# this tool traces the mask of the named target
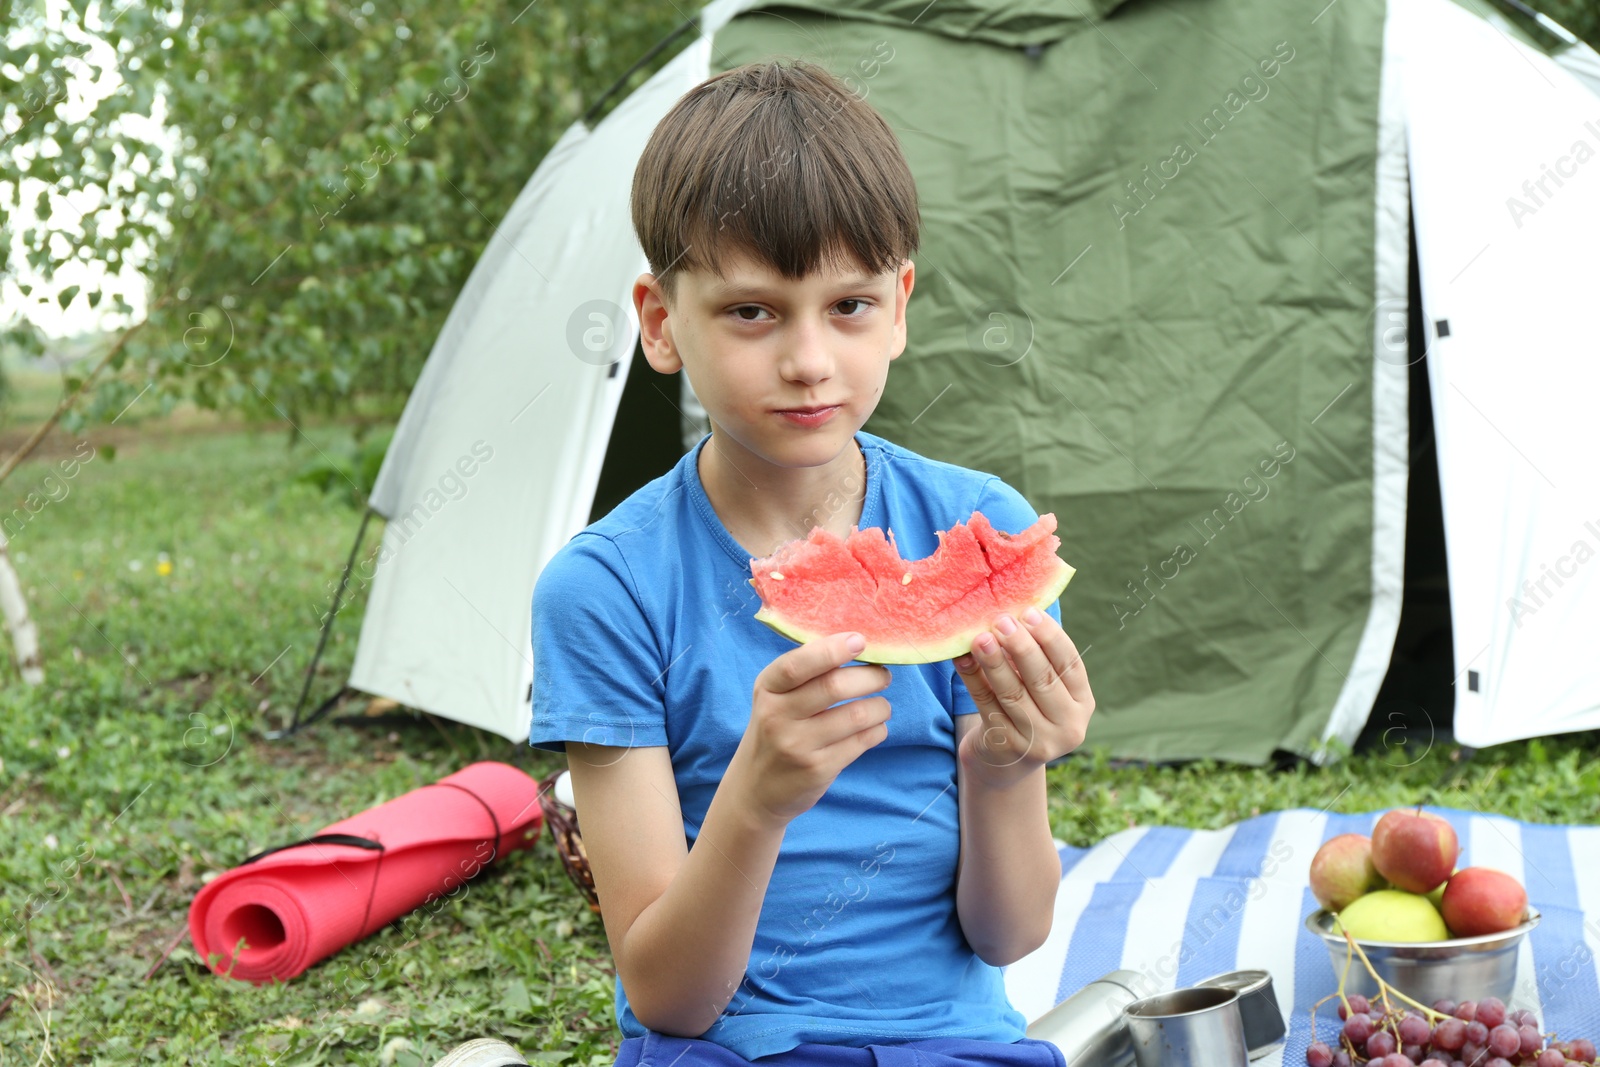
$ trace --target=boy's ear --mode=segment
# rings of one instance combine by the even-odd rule
[[[666,374],[676,373],[683,365],[673,340],[668,308],[660,281],[651,273],[645,272],[636,280],[632,294],[640,330],[640,343],[647,362],[658,372]]]
[[[903,260],[896,279],[895,292],[895,318],[890,350],[890,360],[896,358],[904,349],[907,343],[906,312],[907,306],[914,284],[914,263],[909,259]]]

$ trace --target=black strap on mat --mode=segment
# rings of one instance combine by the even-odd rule
[[[478,795],[458,784],[451,782],[441,781],[432,784],[439,786],[445,786],[458,789],[479,802],[489,816],[494,833],[491,856],[480,866],[480,870],[493,863],[498,856],[498,849],[502,833],[498,819],[492,807]]]
[[[316,835],[294,842],[269,848],[254,854],[241,861],[240,866],[247,865],[277,852],[308,845],[327,844],[349,846],[376,851],[380,854],[375,865],[372,885],[360,928],[360,936],[366,936],[373,902],[375,898],[385,845],[377,840],[348,834],[333,833]],[[457,789],[476,800],[489,816],[493,830],[491,856],[479,866],[479,873],[498,858],[498,850],[502,832],[498,818],[492,807],[481,797],[469,789],[454,782],[441,781],[429,784]]]
[[[272,847],[256,853],[241,861],[240,866],[247,865],[277,852],[306,845],[319,844],[330,844],[350,846],[382,852],[386,848],[381,842],[368,838],[345,834],[320,834],[299,841]]]

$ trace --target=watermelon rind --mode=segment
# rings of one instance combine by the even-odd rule
[[[922,641],[915,644],[870,643],[855,657],[855,661],[878,664],[910,665],[942,662],[971,652],[973,640],[981,633],[988,631],[989,626],[979,626],[933,641]],[[1013,614],[1019,614],[1031,606],[1043,612],[1059,598],[1075,573],[1075,568],[1060,560],[1056,576],[1031,601],[1013,606]],[[763,604],[753,618],[787,638],[801,644],[827,635],[796,625]]]

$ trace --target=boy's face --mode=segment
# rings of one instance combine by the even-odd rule
[[[802,467],[825,464],[838,456],[881,399],[889,364],[906,346],[906,306],[914,283],[914,265],[908,259],[896,270],[870,276],[856,267],[815,272],[798,281],[786,279],[766,264],[742,254],[725,261],[726,278],[699,272],[680,273],[672,306],[667,308],[659,281],[651,274],[640,275],[633,291],[644,353],[654,369],[667,374],[683,368],[715,427],[750,452],[777,466]],[[809,422],[784,416],[783,410],[834,407],[825,419]]]

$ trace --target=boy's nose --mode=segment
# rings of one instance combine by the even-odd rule
[[[825,380],[832,375],[834,359],[823,326],[818,323],[801,321],[796,323],[792,335],[788,338],[779,370],[786,379],[810,384]]]

